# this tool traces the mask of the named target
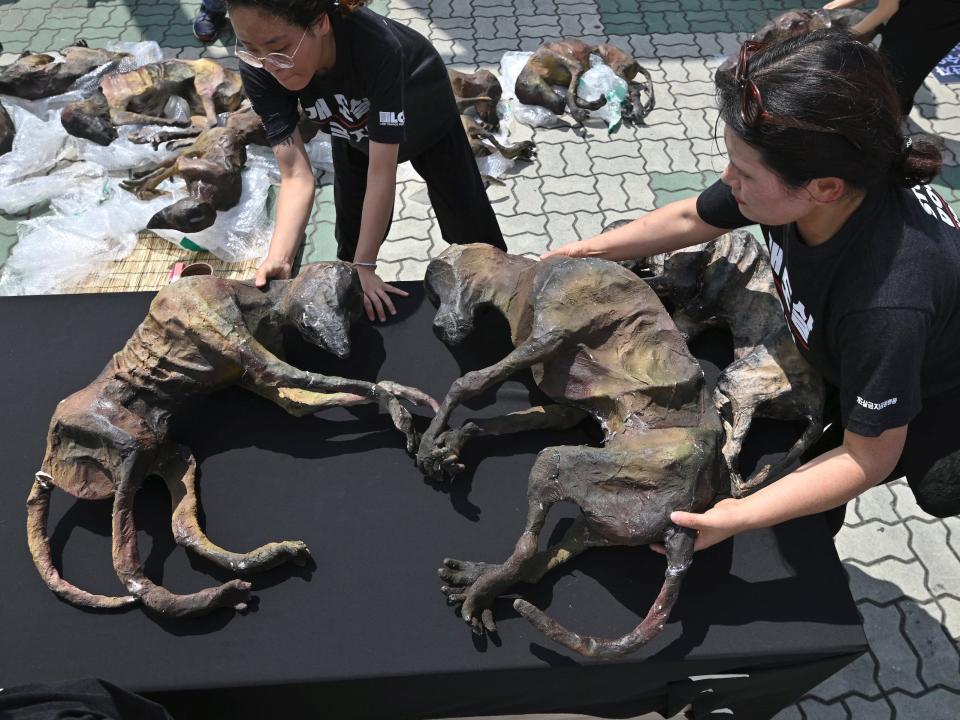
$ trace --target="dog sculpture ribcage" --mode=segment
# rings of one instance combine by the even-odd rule
[[[720,426],[704,385],[703,374],[658,299],[641,280],[616,264],[598,260],[549,260],[541,263],[507,254],[486,245],[452,246],[428,266],[427,289],[438,308],[434,328],[446,342],[456,344],[471,331],[475,310],[489,305],[508,320],[515,349],[499,363],[456,380],[422,440],[417,462],[426,474],[437,479],[460,470],[459,453],[469,437],[530,429],[570,427],[589,415],[600,423],[605,437],[603,447],[549,447],[539,454],[528,480],[529,509],[526,526],[511,557],[501,565],[448,560],[440,572],[448,584],[444,589],[452,603],[462,603],[461,615],[479,631],[493,629],[492,601],[518,581],[536,582],[545,572],[589,547],[666,542],[668,567],[661,592],[645,619],[633,631],[616,640],[581,636],[562,628],[530,604],[518,599],[516,609],[550,637],[580,653],[604,658],[634,651],[658,633],[668,616],[693,553],[693,533],[674,526],[668,517],[673,510],[704,510],[712,498],[719,469]],[[541,390],[557,403],[491,420],[479,420],[448,430],[449,414],[461,401],[527,367]],[[582,512],[558,545],[538,553],[538,538],[551,505],[564,501],[574,502]]]
[[[644,261],[653,276],[647,282],[674,310],[670,313],[681,332],[692,339],[709,327],[723,327],[732,333],[735,360],[720,373],[714,395],[725,431],[723,455],[728,468],[733,496],[742,497],[796,461],[821,434],[825,391],[822,379],[798,352],[784,318],[766,252],[749,232],[734,231],[704,245],[652,257]],[[762,463],[745,478],[738,459],[755,418],[798,422],[804,426],[800,437],[780,460]]]
[[[140,602],[157,613],[172,616],[197,615],[219,607],[244,606],[251,583],[238,579],[188,595],[176,595],[146,578],[140,563],[133,513],[134,496],[148,475],[160,475],[173,495],[173,532],[176,542],[233,573],[247,575],[291,560],[304,561],[308,548],[300,541],[271,542],[249,553],[234,553],[214,545],[201,529],[197,518],[196,463],[188,448],[172,443],[167,435],[171,416],[188,398],[238,384],[298,415],[309,414],[327,407],[372,402],[383,402],[413,452],[417,438],[409,414],[397,398],[433,405],[421,392],[387,382],[377,383],[325,376],[296,369],[279,358],[282,326],[296,326],[309,342],[344,357],[348,353],[350,320],[360,312],[360,283],[347,263],[307,265],[295,280],[274,282],[267,293],[240,282],[209,277],[185,278],[159,292],[148,314],[121,351],[116,353],[94,382],[59,403],[50,422],[46,453],[28,499],[28,544],[41,577],[58,596],[77,605],[111,609]],[[90,594],[63,580],[54,564],[46,531],[50,491],[54,485],[81,499],[113,499],[113,566],[128,594],[115,597]]]

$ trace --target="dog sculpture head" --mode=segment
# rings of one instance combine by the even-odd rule
[[[306,341],[342,359],[349,356],[351,347],[350,330],[352,322],[361,316],[362,308],[362,289],[357,274],[349,264],[337,261],[312,264],[304,266],[297,277],[290,282],[285,291],[282,308],[285,315]]]
[[[505,263],[511,256],[490,245],[479,243],[466,245],[452,245],[439,256],[429,263],[425,277],[426,295],[437,309],[433,324],[434,332],[440,340],[449,345],[459,344],[474,330],[476,310],[493,305],[494,292],[496,275],[501,272]]]

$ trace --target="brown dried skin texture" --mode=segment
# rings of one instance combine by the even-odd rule
[[[481,123],[487,130],[495,131],[499,130],[499,118],[497,114],[497,105],[502,95],[502,87],[498,79],[491,71],[483,69],[473,73],[465,73],[452,69],[448,69],[448,74],[460,114],[470,108],[474,108]]]
[[[785,321],[765,251],[750,232],[734,231],[702,246],[651,257],[644,262],[652,276],[648,281],[656,293],[674,308],[672,316],[679,330],[692,339],[708,327],[721,327],[730,330],[734,346],[734,360],[719,376],[714,397],[725,431],[723,454],[730,478],[732,494],[737,498],[745,496],[790,465],[808,449],[821,433],[825,391],[821,377],[799,354]],[[751,425],[756,418],[802,422],[805,428],[801,436],[779,462],[760,464],[746,479],[739,471],[738,460]]]
[[[246,149],[247,144],[267,144],[261,120],[248,105],[229,114],[223,127],[179,129],[152,134],[134,133],[129,137],[136,143],[152,143],[155,147],[167,142],[169,149],[183,148],[176,157],[159,165],[136,173],[120,185],[142,199],[150,199],[166,193],[156,189],[164,180],[179,176],[187,183],[189,195],[155,214],[148,223],[147,229],[174,229],[184,232],[197,232],[211,226],[215,222],[217,212],[227,210],[237,205],[242,192],[241,172],[247,158]],[[318,127],[305,121],[299,126],[305,142],[312,138]]]
[[[501,144],[492,133],[467,115],[460,115],[461,122],[468,139],[474,157],[479,158],[490,155],[496,151],[508,159],[514,160],[516,159],[528,161],[533,160],[536,152],[536,145],[531,141],[522,141],[518,143],[506,145]]]
[[[13,63],[0,71],[0,94],[35,100],[60,94],[68,91],[76,80],[103,65],[129,57],[128,53],[117,53],[78,45],[65,48],[60,52],[64,57],[62,62],[58,62],[51,54],[25,52]]]
[[[462,125],[475,158],[481,158],[498,152],[508,159],[532,160],[536,152],[534,144],[531,140],[509,145],[502,145],[492,133],[499,128],[499,118],[497,114],[497,104],[502,94],[502,87],[494,74],[487,70],[481,70],[470,75],[449,68],[448,74],[457,104]],[[472,107],[475,109],[479,122],[464,112]]]
[[[693,556],[693,533],[669,522],[671,510],[703,511],[714,497],[720,471],[721,426],[705,389],[702,371],[655,294],[643,281],[617,264],[601,260],[551,259],[541,262],[506,254],[487,245],[455,245],[429,264],[426,279],[428,295],[438,308],[433,329],[448,345],[460,342],[472,331],[475,311],[485,306],[503,315],[509,323],[514,350],[496,365],[469,373],[455,381],[423,438],[417,462],[427,476],[438,480],[463,470],[458,454],[472,436],[571,426],[588,416],[596,418],[605,433],[603,447],[549,447],[539,454],[528,480],[528,518],[513,554],[501,565],[447,559],[440,571],[450,603],[462,605],[461,616],[479,632],[496,630],[491,611],[493,600],[518,582],[537,582],[547,571],[590,547],[666,542],[668,567],[661,593],[646,617],[634,630],[616,639],[582,636],[559,626],[530,604],[518,599],[516,609],[553,639],[582,654],[595,657],[616,657],[639,649],[662,629]],[[557,403],[490,420],[473,420],[456,429],[448,429],[449,415],[458,404],[527,367],[541,390]],[[559,543],[538,553],[538,538],[551,505],[565,500],[577,504],[582,513]]]
[[[116,127],[127,124],[142,124],[176,126],[190,125],[190,120],[174,120],[164,116],[164,106],[173,95],[187,99],[192,115],[203,116],[208,127],[216,125],[218,114],[239,109],[243,97],[242,84],[238,73],[228,70],[214,60],[201,59],[197,60],[170,60],[149,64],[129,72],[106,76],[100,83],[99,91],[87,100],[69,104],[62,111],[61,122],[68,133],[107,146],[117,137]]]
[[[399,400],[437,407],[423,392],[387,381],[377,383],[326,376],[297,369],[283,362],[280,342],[283,326],[294,326],[307,341],[342,358],[350,353],[350,323],[361,314],[362,292],[356,273],[344,262],[307,265],[294,281],[273,281],[265,292],[238,281],[229,281],[210,276],[184,278],[160,291],[131,338],[90,385],[60,402],[50,422],[45,456],[28,499],[28,542],[36,567],[51,590],[68,602],[93,608],[114,608],[141,602],[153,612],[172,617],[199,615],[220,607],[243,608],[252,586],[239,578],[189,595],[176,595],[145,577],[138,553],[132,503],[137,490],[150,474],[164,478],[173,498],[173,532],[176,542],[237,575],[247,575],[290,561],[304,563],[309,553],[302,541],[271,542],[245,554],[221,549],[205,535],[197,520],[196,463],[189,449],[172,443],[167,436],[171,417],[186,399],[237,384],[266,398],[295,415],[311,414],[328,407],[374,402],[382,404],[406,437],[408,452],[414,452],[418,438],[409,412]],[[50,489],[55,486],[81,499],[113,499],[113,563],[127,594],[111,598],[84,592],[61,577],[52,560],[46,528]]]
[[[628,94],[632,107],[624,114],[629,121],[640,122],[654,107],[653,83],[648,71],[622,50],[610,44],[590,45],[574,38],[545,43],[536,49],[522,70],[515,83],[515,94],[521,103],[543,107],[560,116],[567,110],[577,122],[582,124],[588,116],[588,111],[600,109],[605,103],[607,98],[601,97],[591,102],[582,101],[578,93],[578,86],[581,75],[590,68],[589,55],[598,54],[612,70],[628,84]],[[565,99],[553,90],[555,85],[568,89]],[[644,77],[644,82],[633,82],[638,73]],[[648,95],[648,101],[639,100],[644,92]]]
[[[11,150],[16,131],[13,122],[2,103],[0,103],[0,157]]]

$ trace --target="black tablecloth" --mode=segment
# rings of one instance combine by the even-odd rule
[[[402,438],[376,408],[335,409],[314,417],[294,418],[257,396],[234,389],[191,403],[175,423],[174,436],[191,446],[201,465],[201,499],[207,532],[216,543],[238,552],[275,539],[304,539],[316,562],[305,569],[278,568],[256,578],[253,611],[241,616],[224,610],[200,619],[167,621],[138,609],[117,613],[84,611],[59,601],[40,581],[25,543],[25,499],[43,454],[47,424],[57,401],[90,382],[144,316],[151,294],[2,298],[0,324],[4,331],[0,409],[4,482],[0,484],[0,630],[3,640],[0,686],[94,676],[161,700],[179,719],[193,716],[280,717],[308,711],[322,717],[430,717],[517,712],[577,711],[626,716],[670,704],[673,710],[695,696],[763,718],[864,651],[866,641],[835,551],[821,518],[803,519],[769,530],[748,533],[697,555],[670,620],[658,640],[623,662],[589,663],[540,636],[503,601],[498,605],[499,639],[480,639],[445,605],[435,570],[444,556],[500,562],[508,555],[522,529],[526,508],[526,479],[536,453],[545,446],[596,440],[590,428],[475,441],[464,455],[471,472],[444,488],[427,484],[403,450]],[[454,377],[502,358],[507,345],[503,324],[486,320],[468,347],[446,349],[430,332],[433,309],[411,282],[412,298],[399,301],[401,316],[384,325],[356,327],[352,360],[339,361],[292,341],[288,358],[304,368],[359,377],[395,379],[442,397]],[[619,635],[637,624],[660,588],[665,560],[645,548],[592,550],[520,593],[570,628],[592,634]],[[79,502],[55,489],[49,527],[56,560],[65,577],[84,589],[106,594],[121,593],[110,560],[110,502]],[[172,590],[187,593],[223,580],[228,576],[174,544],[169,525],[170,502],[160,481],[148,482],[138,496],[136,518],[146,573]],[[501,414],[538,402],[537,393],[523,377],[472,401],[455,418]],[[549,517],[543,538],[557,537],[574,513],[561,506]]]

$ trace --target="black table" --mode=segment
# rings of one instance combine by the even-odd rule
[[[656,709],[675,712],[686,703],[733,708],[737,717],[767,717],[865,651],[865,637],[832,543],[821,518],[802,519],[765,531],[747,533],[698,555],[668,624],[657,641],[622,662],[587,662],[540,636],[504,601],[498,606],[499,638],[478,639],[443,601],[436,572],[443,556],[499,561],[507,557],[523,526],[527,474],[542,447],[595,440],[589,429],[478,440],[464,454],[470,471],[447,488],[426,484],[402,448],[402,438],[375,407],[335,410],[313,417],[295,419],[259,397],[234,389],[192,403],[180,417],[173,434],[192,447],[201,465],[201,499],[207,532],[216,543],[239,552],[273,539],[304,539],[316,561],[306,569],[278,568],[256,578],[254,610],[243,616],[225,611],[194,620],[165,621],[137,609],[118,613],[89,612],[64,604],[48,591],[33,567],[25,543],[25,499],[43,454],[47,424],[57,401],[91,381],[145,314],[151,294],[9,298],[0,299],[0,325],[4,330],[0,416],[4,481],[0,486],[0,574],[2,578],[0,687],[93,675],[161,701],[176,717],[294,717],[391,718],[542,712],[579,712],[625,717]],[[289,358],[297,365],[325,372],[395,379],[442,397],[455,376],[503,357],[507,341],[503,325],[487,318],[469,346],[451,352],[430,331],[433,310],[417,284],[409,283],[412,298],[400,301],[402,317],[375,327],[364,323],[354,331],[354,360],[339,361],[292,341]],[[592,550],[521,593],[572,629],[593,634],[619,635],[639,622],[661,585],[665,561],[645,548]],[[49,526],[56,561],[67,578],[84,589],[111,595],[121,591],[110,561],[110,502],[79,502],[55,489]],[[170,502],[160,481],[148,482],[138,496],[136,518],[146,573],[176,592],[190,592],[223,580],[224,573],[175,545],[169,527]],[[538,401],[527,377],[475,399],[454,418],[500,414]],[[557,537],[574,513],[560,506],[550,517],[543,538]]]

